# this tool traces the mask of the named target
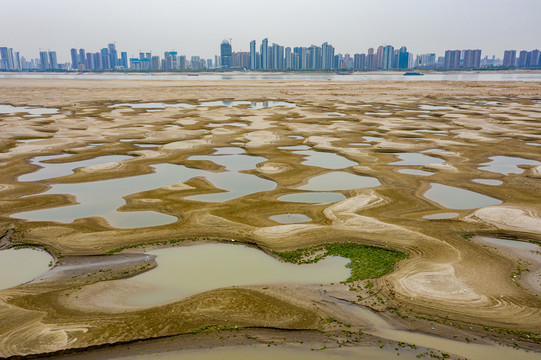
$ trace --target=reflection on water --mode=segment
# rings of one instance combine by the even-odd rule
[[[398,172],[404,174],[412,175],[425,176],[430,176],[434,174],[433,172],[423,171],[424,170],[410,169],[399,169]]]
[[[334,153],[317,151],[311,150],[304,150],[302,151],[294,151],[294,153],[305,156],[306,160],[302,161],[302,164],[310,166],[314,166],[329,169],[340,169],[350,167],[359,164]]]
[[[503,174],[503,175],[514,174],[520,174],[525,171],[516,165],[541,165],[541,162],[536,161],[522,158],[518,157],[500,156],[494,156],[488,158],[492,161],[485,163],[479,165],[484,165],[479,167],[480,170]]]
[[[220,165],[224,166],[227,172],[208,172],[204,175],[212,184],[218,188],[227,191],[217,193],[197,195],[186,197],[187,200],[210,202],[225,202],[240,197],[259,192],[273,190],[277,185],[275,182],[261,178],[255,175],[242,173],[239,171],[251,170],[255,169],[257,164],[268,159],[262,157],[237,154],[241,151],[233,150],[235,148],[218,148],[216,153],[210,156],[197,155],[189,157],[188,160],[199,160],[210,161]],[[231,155],[217,155],[224,152],[227,153],[236,153]]]
[[[127,156],[113,155],[96,157],[96,158],[81,161],[61,163],[48,163],[44,161],[63,158],[72,156],[68,154],[63,154],[61,155],[43,156],[33,157],[29,163],[41,166],[42,168],[34,172],[22,175],[18,179],[18,181],[37,181],[59,177],[69,175],[73,173],[75,169],[85,167],[102,164],[117,162],[131,158],[133,157]]]
[[[328,173],[310,178],[307,184],[297,188],[302,190],[321,191],[349,190],[354,189],[373,187],[379,186],[381,184],[377,178],[366,176],[362,176],[344,172],[337,171]]]
[[[431,188],[423,195],[427,198],[447,208],[454,209],[472,209],[501,204],[500,200],[487,196],[471,191],[435,183],[431,183]]]
[[[493,186],[498,186],[502,184],[503,182],[499,180],[489,179],[473,179],[472,182],[475,182],[481,184]]]
[[[154,269],[134,277],[126,281],[135,284],[144,284],[154,287],[151,291],[128,297],[125,302],[130,305],[144,306],[162,304],[180,299],[187,296],[218,288],[233,286],[280,283],[313,284],[336,282],[343,281],[350,276],[350,270],[346,268],[349,259],[338,257],[328,257],[314,264],[302,265],[281,262],[259,250],[242,245],[222,244],[205,244],[155,250],[149,253],[157,256],[156,261],[158,266]]]
[[[30,281],[49,270],[49,264],[53,259],[51,255],[44,251],[28,248],[15,250],[13,249],[4,250],[0,251],[0,290],[19,285]]]
[[[433,164],[439,164],[444,163],[443,159],[422,154],[418,153],[396,153],[392,154],[395,155],[401,159],[401,161],[393,162],[388,165],[412,166],[419,166]]]
[[[302,193],[297,193],[280,196],[277,200],[287,202],[312,203],[318,204],[322,205],[343,200],[347,197],[340,193],[326,192],[304,192]]]
[[[0,104],[0,114],[27,113],[33,115],[41,115],[58,113],[59,109],[53,108],[46,108],[30,106],[26,106],[18,107],[10,105]]]

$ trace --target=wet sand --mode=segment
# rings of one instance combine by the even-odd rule
[[[13,228],[8,240],[16,243],[29,242],[44,246],[59,259],[58,266],[40,281],[0,291],[0,356],[36,353],[187,333],[208,325],[275,328],[284,330],[311,329],[331,330],[325,319],[339,316],[341,310],[326,305],[321,293],[305,286],[273,285],[266,290],[245,287],[214,290],[167,305],[144,310],[104,312],[99,300],[119,296],[111,279],[135,275],[152,267],[154,261],[139,254],[129,268],[102,258],[110,250],[144,243],[165,246],[173,239],[232,240],[248,243],[269,252],[290,250],[329,242],[349,241],[394,248],[410,255],[398,264],[393,272],[375,280],[370,294],[365,281],[354,284],[352,292],[347,284],[324,285],[325,289],[360,306],[376,309],[393,318],[397,328],[433,332],[449,339],[458,325],[476,335],[540,351],[540,346],[517,331],[538,332],[541,327],[541,302],[529,282],[512,276],[517,261],[471,241],[463,234],[503,235],[525,241],[540,241],[541,184],[536,166],[524,166],[521,174],[496,174],[478,168],[492,156],[511,156],[541,161],[537,143],[541,143],[541,83],[512,82],[385,82],[341,83],[261,81],[145,81],[1,79],[0,104],[54,108],[59,111],[28,118],[25,113],[0,114],[0,235]],[[195,155],[211,155],[217,147],[241,146],[248,155],[266,158],[254,168],[240,172],[277,183],[275,190],[257,192],[221,203],[194,201],[187,197],[223,192],[204,176],[125,196],[121,211],[155,211],[179,219],[167,225],[137,229],[116,229],[100,217],[80,218],[71,223],[26,221],[16,217],[20,213],[77,203],[73,195],[43,194],[54,184],[78,184],[154,173],[152,165],[168,163],[219,173],[225,167],[209,161],[188,159]],[[314,177],[335,171],[377,178],[381,185],[364,189],[337,190],[348,198],[333,204],[290,203],[276,200],[281,196],[298,192]],[[433,183],[461,188],[497,199],[503,204],[480,209],[459,209],[457,218],[436,220],[422,219],[427,215],[450,210],[422,196]],[[36,156],[70,154],[53,162],[66,163],[110,155],[132,156],[120,162],[77,169],[71,174],[36,182],[19,182],[17,177],[39,169],[29,161]],[[154,111],[130,106],[110,107],[122,103],[196,104],[220,100],[281,101],[297,104],[293,107],[210,106],[166,107]],[[308,165],[302,155],[278,147],[308,145],[314,150],[338,155],[359,165],[336,170]],[[440,164],[396,165],[398,152],[418,153],[432,148],[444,150],[426,154],[444,161]],[[313,219],[310,223],[280,225],[268,218],[274,214],[298,213]],[[88,295],[83,305],[74,299],[90,284],[104,284],[95,300]],[[405,168],[434,172],[428,177],[397,173]],[[59,274],[73,261],[84,265],[76,273]],[[471,179],[490,179],[503,181],[499,187],[475,183]],[[367,146],[354,146],[367,136],[381,138]],[[511,330],[497,335],[483,327]],[[424,319],[451,327],[426,326]],[[110,269],[115,274],[106,276],[99,271]],[[365,324],[348,324],[361,331]],[[151,149],[135,144],[157,144]]]

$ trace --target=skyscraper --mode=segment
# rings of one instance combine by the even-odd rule
[[[333,67],[334,51],[334,47],[326,42],[322,44],[321,51],[322,55],[321,62],[321,68],[324,69],[330,69]]]
[[[73,48],[71,50],[71,55],[72,69],[74,69],[74,70],[78,69],[78,56],[77,49]]]
[[[250,69],[252,70],[256,70],[257,68],[256,48],[256,41],[254,40],[253,39],[250,43]]]
[[[481,50],[479,49],[475,50],[467,49],[469,50],[464,50],[464,58],[463,67],[468,68],[476,68],[480,67]]]
[[[4,47],[0,47],[0,69],[9,70],[15,70],[15,67],[13,53],[13,49],[11,48]]]
[[[384,46],[383,53],[382,68],[385,69],[389,69],[393,68],[393,63],[394,47],[390,45]]]
[[[80,50],[79,48],[79,56],[78,60],[79,62],[77,68],[80,70],[84,70],[86,69],[86,65],[85,62],[86,58],[85,49],[81,48]]]
[[[128,59],[127,52],[121,52],[121,62],[124,69],[128,69]]]
[[[49,62],[49,69],[54,70],[58,69],[58,66],[56,52],[54,51],[50,51],[48,52]]]
[[[376,62],[375,67],[379,69],[383,68],[383,56],[384,48],[383,46],[379,46],[376,52]]]
[[[286,47],[285,50],[285,55],[284,64],[286,69],[291,69],[293,68],[292,59],[293,61],[291,49],[290,47]]]
[[[116,69],[114,68],[118,65],[117,62],[117,52],[116,47],[114,43],[110,43],[109,45],[108,43],[109,62],[111,70],[112,69]]]
[[[48,55],[47,51],[40,51],[40,70],[45,71],[49,69],[49,62]]]
[[[401,47],[398,53],[398,61],[395,67],[401,69],[407,69],[409,64],[409,52],[408,52],[406,47],[404,46],[402,47]]]
[[[221,51],[221,64],[223,68],[231,68],[232,64],[232,47],[228,39],[225,40],[223,40],[220,47]]]
[[[376,61],[375,57],[374,50],[373,48],[369,48],[367,52],[366,63],[366,68],[369,69],[374,69],[376,66]]]
[[[269,68],[268,59],[268,38],[266,38],[262,40],[262,43],[260,47],[261,65],[261,69],[265,69],[265,70]]]

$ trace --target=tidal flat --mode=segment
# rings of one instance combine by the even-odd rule
[[[0,357],[35,354],[77,358],[117,358],[130,353],[130,346],[157,358],[166,340],[174,354],[203,358],[211,353],[197,353],[199,346],[223,354],[243,354],[248,346],[279,347],[273,354],[291,357],[312,349],[319,355],[358,356],[442,357],[534,359],[541,355],[541,300],[538,246],[528,246],[519,252],[508,251],[504,242],[541,244],[541,153],[535,144],[541,143],[541,82],[394,81],[330,82],[246,80],[182,81],[27,79],[5,78],[0,86],[0,255],[9,257],[23,246],[48,251],[37,271],[31,256],[13,260],[1,276],[16,272],[19,279],[0,289]],[[231,274],[216,282],[208,280],[208,274]],[[151,297],[173,286],[164,298]],[[184,267],[166,267],[182,258]]]

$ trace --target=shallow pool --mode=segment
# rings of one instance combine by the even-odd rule
[[[287,202],[311,203],[320,204],[326,204],[343,200],[347,197],[340,193],[326,192],[303,192],[301,193],[297,193],[280,196],[277,200]]]
[[[435,183],[431,183],[431,188],[423,194],[425,197],[439,204],[444,207],[452,209],[472,209],[501,204],[500,200],[484,195],[471,191]]]
[[[336,171],[313,177],[309,179],[307,184],[299,187],[297,189],[315,191],[324,191],[347,190],[363,188],[375,187],[381,184],[377,178],[366,176],[362,176],[340,171]]]
[[[525,171],[516,165],[541,165],[541,162],[533,160],[518,157],[500,156],[494,156],[488,158],[492,161],[486,163],[480,164],[480,170],[503,174],[503,175],[514,174],[520,174]]]
[[[235,286],[280,283],[313,284],[336,282],[343,281],[350,276],[350,271],[346,266],[350,260],[339,257],[328,257],[314,264],[300,265],[281,262],[260,250],[242,245],[224,244],[220,243],[188,246],[155,250],[148,253],[155,255],[158,266],[154,269],[132,278],[126,281],[135,284],[142,284],[154,288],[147,292],[130,296],[124,300],[129,305],[143,306],[163,304],[184,298],[191,295],[218,288]]]
[[[0,251],[0,290],[16,286],[30,281],[49,270],[49,264],[52,264],[53,259],[51,255],[45,251],[28,248],[22,249],[9,249]]]
[[[309,222],[313,220],[309,217],[303,214],[289,213],[285,214],[279,214],[270,216],[269,219],[281,224],[302,223]]]

